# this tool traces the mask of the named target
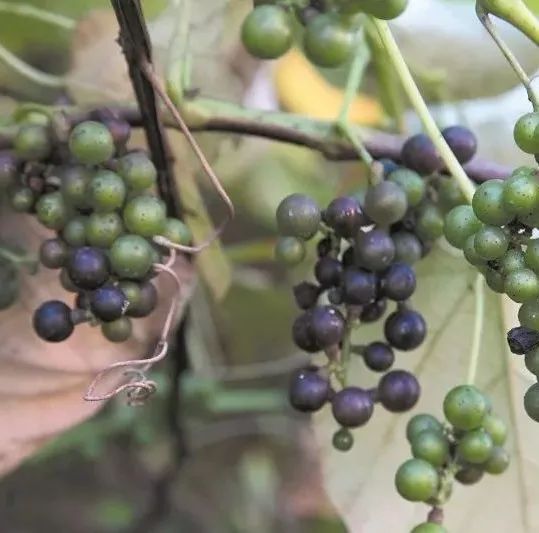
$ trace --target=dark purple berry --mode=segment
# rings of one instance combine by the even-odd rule
[[[336,393],[332,401],[332,412],[335,419],[342,427],[358,427],[365,424],[371,417],[373,412],[374,406],[371,396],[367,391],[357,387],[347,387]]]
[[[313,368],[305,368],[294,373],[291,379],[289,387],[289,401],[293,408],[302,412],[314,412],[322,408],[328,400],[330,391],[330,384],[328,379],[322,376]]]
[[[369,369],[378,372],[382,372],[388,370],[393,365],[395,358],[393,351],[387,344],[380,342],[373,342],[366,346],[363,356],[365,363]]]
[[[511,329],[507,334],[507,342],[512,353],[519,355],[525,354],[539,345],[539,332],[523,326],[519,326]]]
[[[376,297],[377,281],[376,275],[367,271],[355,268],[347,268],[344,272],[342,279],[342,284],[343,296],[345,303],[352,305],[365,305],[374,301]]]
[[[317,252],[319,257],[324,257],[328,255],[332,250],[333,246],[332,240],[330,237],[326,237],[322,239],[317,243]]]
[[[103,122],[111,134],[113,139],[114,144],[116,148],[125,148],[130,137],[131,133],[131,126],[127,121],[120,119],[115,118],[111,118],[106,120]]]
[[[361,322],[368,323],[376,322],[378,320],[383,316],[386,311],[387,307],[387,301],[384,297],[363,307],[359,317]]]
[[[296,318],[293,324],[292,331],[292,337],[295,344],[301,349],[307,352],[312,353],[319,351],[321,347],[317,342],[313,334],[312,319],[312,311],[307,311]]]
[[[484,474],[484,470],[481,469],[480,466],[475,465],[466,465],[455,473],[455,479],[464,485],[471,485],[476,483],[481,480]]]
[[[145,281],[140,284],[140,295],[138,299],[135,303],[130,302],[127,308],[126,315],[136,318],[142,318],[150,315],[157,306],[158,298],[158,294],[154,285],[149,281]]]
[[[443,166],[442,161],[431,139],[426,134],[418,134],[409,138],[403,145],[401,153],[401,158],[405,166],[423,175],[428,175],[440,170]]]
[[[92,293],[90,300],[91,310],[98,319],[105,322],[110,322],[119,318],[124,314],[127,304],[127,300],[125,295],[118,286],[108,285],[99,288]]]
[[[338,309],[329,305],[316,307],[311,312],[311,320],[312,335],[316,344],[322,348],[327,348],[338,344],[342,339],[345,327],[345,319]]]
[[[308,282],[301,282],[293,288],[294,297],[297,304],[299,308],[305,310],[310,308],[316,305],[317,300],[320,293],[320,288],[318,285]]]
[[[456,125],[444,129],[441,133],[454,154],[461,164],[464,164],[468,162],[473,158],[477,151],[477,139],[473,133],[466,127]]]
[[[386,319],[384,327],[385,336],[390,345],[399,350],[405,351],[412,350],[421,345],[425,338],[426,334],[426,325],[425,321],[421,315],[413,310],[406,309],[402,309],[393,313]]]
[[[340,282],[342,273],[342,265],[340,261],[331,257],[327,256],[319,259],[315,266],[315,276],[317,280],[323,288],[328,288],[333,286],[337,286]]]
[[[416,286],[416,278],[414,270],[409,265],[402,263],[397,263],[390,266],[388,270],[384,274],[382,280],[382,289],[385,296],[392,300],[399,301],[403,301],[409,298],[414,293]]]
[[[103,251],[99,249],[90,247],[82,247],[75,250],[68,259],[66,267],[70,278],[75,285],[79,288],[89,290],[95,289],[103,285],[108,278],[110,273],[109,264],[107,257]]]
[[[394,258],[395,254],[395,246],[391,238],[386,231],[379,229],[374,229],[368,232],[359,231],[356,239],[355,252],[356,259],[359,265],[369,270],[376,271],[384,270],[390,265]]]
[[[44,340],[50,342],[60,342],[66,339],[72,334],[74,327],[71,316],[71,310],[64,302],[54,300],[43,303],[35,312],[33,318],[33,327],[39,337]]]
[[[368,223],[367,217],[363,214],[359,202],[356,198],[344,196],[335,199],[330,203],[325,212],[325,219],[327,224],[340,236],[344,238],[349,238],[353,237],[361,226]]]
[[[378,396],[379,400],[386,409],[392,412],[403,412],[412,408],[418,401],[420,394],[420,386],[415,376],[408,372],[403,370],[394,370],[384,375],[381,379],[378,386]]]

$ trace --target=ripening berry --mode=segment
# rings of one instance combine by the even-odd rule
[[[69,148],[73,156],[83,164],[94,165],[102,163],[108,160],[113,156],[115,147],[113,138],[109,130],[104,124],[93,121],[85,121],[74,127],[69,137]]]
[[[362,426],[371,418],[373,412],[374,406],[371,396],[367,391],[357,387],[346,387],[335,394],[332,400],[332,412],[335,419],[338,423],[344,427],[350,428]]]
[[[276,217],[279,233],[283,236],[292,236],[300,239],[307,240],[313,237],[318,231],[321,219],[320,209],[314,200],[307,196],[300,194],[292,194],[282,200],[277,209],[276,213]]]
[[[40,338],[49,342],[60,342],[66,339],[72,334],[74,327],[71,317],[71,310],[66,304],[60,301],[53,300],[43,303],[35,312],[33,318],[33,325],[34,329]]]
[[[437,470],[429,463],[421,459],[414,458],[407,461],[400,466],[395,477],[395,482],[397,490],[401,496],[407,500],[415,502],[422,501],[424,502],[434,497],[439,487],[440,480]]]
[[[419,384],[415,376],[408,372],[403,370],[393,370],[384,375],[381,379],[378,386],[378,394],[380,401],[385,408],[392,412],[403,412],[412,408],[417,402],[419,398],[421,389]]]
[[[315,412],[322,408],[329,398],[331,388],[328,378],[319,374],[317,368],[306,368],[300,370],[293,374],[289,386],[289,401],[293,408],[302,412]]]

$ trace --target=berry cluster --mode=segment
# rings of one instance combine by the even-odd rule
[[[358,14],[368,14],[380,19],[393,19],[399,16],[406,8],[408,0],[340,0],[336,2],[328,2],[324,0],[311,0],[307,6],[301,7],[297,6],[291,7],[288,2],[276,0],[256,7],[250,12],[244,21],[241,34],[243,44],[250,54],[261,59],[274,59],[283,55],[292,47],[297,23],[304,27],[301,33],[303,51],[308,59],[314,64],[320,67],[331,68],[340,66],[352,57],[354,45],[359,27]]]
[[[375,401],[391,412],[401,412],[411,409],[419,398],[420,386],[413,374],[403,370],[390,370],[395,360],[395,350],[408,351],[419,347],[425,338],[428,329],[422,315],[412,308],[409,301],[416,288],[416,276],[412,265],[430,251],[433,242],[443,234],[442,196],[450,207],[464,200],[448,184],[451,180],[437,173],[442,170],[442,164],[430,139],[423,135],[415,135],[404,144],[401,156],[404,167],[388,160],[382,162],[384,175],[374,179],[361,202],[356,196],[344,196],[334,199],[323,212],[313,199],[301,194],[294,194],[284,199],[278,207],[276,216],[280,237],[276,243],[275,258],[287,265],[294,265],[302,261],[306,253],[305,243],[320,231],[324,234],[317,244],[318,259],[314,267],[315,283],[306,280],[293,288],[297,305],[303,311],[293,324],[292,333],[295,344],[308,353],[324,351],[330,360],[325,368],[308,367],[297,372],[292,379],[289,395],[292,406],[301,412],[315,412],[330,401],[334,418],[341,427],[333,441],[336,448],[347,451],[353,444],[349,429],[364,425],[372,416]],[[350,351],[360,356],[371,371],[384,373],[376,388],[368,390],[346,384],[347,361]],[[375,322],[383,318],[389,302],[395,302],[395,309],[384,320],[384,340],[361,346],[351,346],[351,331],[356,324]],[[457,155],[467,160],[475,153],[476,145],[474,136],[465,128],[453,127],[443,131]],[[332,384],[332,377],[341,385],[337,392]]]
[[[506,470],[509,464],[509,455],[503,447],[507,437],[507,427],[499,417],[491,413],[490,402],[486,396],[474,386],[460,385],[449,391],[444,400],[443,407],[445,417],[450,424],[444,424],[430,414],[417,414],[407,424],[406,433],[411,449],[413,457],[402,464],[396,472],[395,482],[398,493],[407,500],[414,502],[425,502],[438,511],[430,514],[442,518],[441,507],[450,497],[454,478],[463,485],[470,485],[479,481],[485,473],[500,474]],[[418,525],[411,533],[442,533],[447,530],[434,521]]]
[[[161,235],[174,243],[187,245],[191,239],[189,230],[180,220],[168,218],[164,203],[151,192],[155,185],[157,172],[150,158],[142,151],[128,151],[127,146],[130,135],[129,124],[121,120],[102,116],[103,112],[95,112],[95,119],[75,124],[62,140],[49,122],[22,124],[14,140],[14,150],[0,153],[0,178],[7,188],[10,203],[16,211],[32,213],[43,226],[57,233],[42,243],[39,252],[40,264],[51,269],[60,269],[60,282],[65,289],[76,294],[73,309],[65,303],[57,300],[45,302],[35,311],[33,319],[34,329],[42,339],[52,342],[61,342],[71,335],[77,323],[87,321],[101,325],[103,335],[112,342],[123,342],[129,338],[132,328],[130,319],[148,316],[157,304],[157,292],[151,281],[153,265],[160,262],[165,249],[159,249],[152,241],[154,236]]]

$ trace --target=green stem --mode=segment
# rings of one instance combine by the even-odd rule
[[[31,18],[53,25],[65,30],[70,31],[75,28],[76,22],[72,19],[60,14],[51,13],[47,10],[41,9],[32,5],[26,4],[17,4],[12,2],[0,1],[0,12],[14,14],[22,17]]]
[[[432,140],[439,152],[448,170],[457,182],[463,193],[470,203],[476,189],[442,136],[410,72],[387,23],[387,22],[371,17],[369,19],[376,28],[385,47],[388,53],[388,56],[398,74],[404,89],[411,103],[418,115],[426,132]]]
[[[37,259],[32,256],[24,254],[18,254],[4,247],[0,246],[0,257],[16,265],[34,265],[37,263]]]
[[[484,318],[484,279],[482,275],[478,273],[475,284],[475,317],[471,352],[467,376],[467,383],[471,385],[474,384],[476,378],[480,352]]]

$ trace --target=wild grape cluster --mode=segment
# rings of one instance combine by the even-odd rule
[[[296,346],[309,353],[325,351],[329,362],[323,369],[312,365],[297,372],[292,378],[289,394],[291,405],[301,412],[315,412],[330,402],[334,419],[342,427],[334,434],[333,445],[343,451],[350,449],[354,441],[349,430],[366,424],[373,414],[374,404],[379,403],[390,412],[401,412],[411,409],[419,398],[420,386],[415,376],[404,370],[392,370],[396,350],[409,351],[421,346],[427,333],[427,326],[421,314],[412,308],[410,300],[417,286],[413,264],[431,251],[432,243],[443,234],[443,205],[452,206],[464,200],[449,178],[440,174],[442,163],[430,139],[422,134],[412,137],[404,144],[401,155],[402,166],[388,160],[375,164],[374,177],[363,199],[353,196],[337,197],[323,210],[308,196],[293,193],[279,204],[276,215],[280,237],[276,243],[275,258],[287,265],[297,264],[305,257],[307,241],[322,233],[317,245],[318,259],[314,267],[315,282],[305,281],[294,287],[295,302],[302,311],[293,324],[292,335]],[[384,374],[374,389],[365,389],[347,383],[347,359],[350,352],[360,355],[368,369]],[[382,320],[391,301],[395,307],[384,320],[384,339],[361,346],[351,346],[351,331],[358,323],[371,323]],[[461,159],[468,160],[476,151],[475,137],[465,128],[453,127],[443,131],[445,136]],[[383,172],[375,173],[383,164]]]
[[[34,313],[32,325],[41,339],[51,342],[61,342],[72,334],[77,323],[89,321],[94,324],[100,324],[103,335],[112,342],[122,342],[128,339],[132,329],[131,318],[145,317],[153,311],[157,302],[157,291],[151,280],[153,274],[152,265],[160,262],[164,250],[153,244],[152,237],[162,235],[174,243],[187,245],[191,239],[189,230],[180,220],[168,217],[164,203],[151,192],[156,182],[156,168],[147,154],[140,150],[128,151],[127,146],[131,127],[124,121],[96,111],[94,119],[81,122],[72,127],[63,140],[58,137],[51,123],[22,123],[15,137],[12,150],[0,153],[0,176],[14,210],[33,214],[41,224],[56,233],[40,245],[39,262],[47,268],[60,270],[60,282],[65,289],[76,294],[73,306],[57,300],[44,302]]]
[[[524,166],[517,169],[506,180],[492,179],[485,182],[478,187],[473,197],[472,206],[459,206],[449,212],[445,221],[445,236],[452,245],[463,250],[464,257],[484,275],[487,285],[495,292],[505,294],[520,305],[518,316],[521,327],[510,331],[508,338],[511,349],[517,353],[526,353],[526,366],[535,376],[539,376],[539,367],[535,361],[535,347],[539,345],[539,240],[532,230],[539,227],[539,172],[536,168]],[[514,137],[517,144],[525,153],[539,154],[539,134],[534,132],[539,123],[539,113],[530,113],[520,118],[515,126]],[[524,403],[527,414],[534,420],[539,421],[539,385],[533,384],[526,394]]]
[[[414,502],[424,502],[434,507],[429,516],[432,520],[416,526],[411,533],[443,533],[447,531],[441,524],[442,515],[441,508],[450,499],[454,480],[464,485],[476,484],[485,473],[497,475],[503,473],[509,465],[509,455],[503,446],[507,438],[507,427],[501,418],[491,412],[490,400],[476,387],[469,385],[460,385],[448,392],[443,403],[443,411],[449,424],[443,423],[430,414],[418,414],[411,418],[407,425],[406,435],[411,447],[412,458],[404,462],[396,472],[395,483],[398,493],[407,500]]]
[[[408,0],[340,0],[333,2],[322,0],[312,0],[305,6],[291,6],[289,2],[276,0],[258,5],[247,15],[242,27],[242,42],[252,56],[262,59],[275,59],[283,55],[292,47],[298,24],[304,28],[301,34],[301,44],[306,57],[314,64],[320,67],[330,68],[339,67],[352,57],[358,29],[358,15],[367,14],[380,19],[393,19],[399,16],[407,6]]]

